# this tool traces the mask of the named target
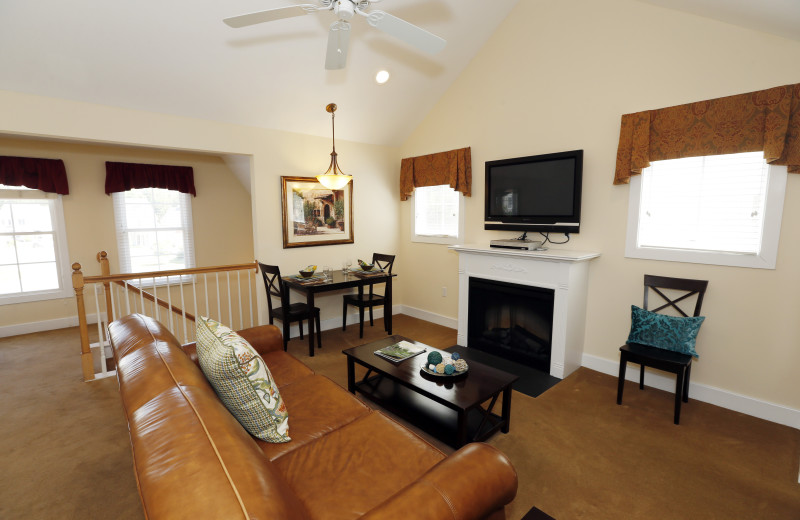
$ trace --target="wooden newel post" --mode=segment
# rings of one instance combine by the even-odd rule
[[[84,287],[84,278],[81,269],[81,265],[77,262],[72,264],[72,282],[75,293],[78,313],[80,337],[81,343],[81,362],[84,380],[89,381],[94,379],[94,368],[88,332],[88,327],[83,293]]]
[[[107,323],[109,324],[114,320],[113,311],[111,289],[111,282],[103,282],[106,304]],[[101,275],[105,276],[110,274],[110,268],[106,250],[102,251],[97,254],[97,260],[101,266]]]

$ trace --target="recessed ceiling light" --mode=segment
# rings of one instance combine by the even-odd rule
[[[375,81],[380,85],[385,84],[390,78],[390,74],[389,72],[385,70],[381,70],[376,74]]]

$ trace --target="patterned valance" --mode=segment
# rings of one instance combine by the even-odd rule
[[[113,162],[106,162],[106,175],[105,190],[106,194],[144,188],[158,188],[172,190],[190,194],[196,196],[192,167],[182,166],[174,166]]]
[[[622,116],[614,184],[628,184],[631,175],[638,174],[653,161],[689,157],[762,151],[768,163],[788,166],[788,172],[800,173],[800,83],[748,93]]]
[[[21,186],[46,192],[64,195],[69,194],[69,190],[65,166],[61,159],[45,159],[7,156],[0,156],[0,184],[8,186]]]
[[[465,148],[422,156],[402,159],[400,179],[400,200],[407,200],[416,187],[443,185],[448,185],[455,190],[461,192],[466,196],[471,196],[471,148]]]

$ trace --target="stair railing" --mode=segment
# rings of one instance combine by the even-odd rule
[[[84,276],[79,263],[72,264],[72,280],[77,303],[81,346],[81,363],[84,380],[89,381],[115,375],[107,332],[108,323],[127,314],[142,313],[163,323],[182,344],[195,340],[195,322],[197,314],[213,318],[235,329],[256,326],[257,315],[255,299],[257,262],[232,265],[124,274],[111,274],[107,254],[104,250],[96,257],[101,269],[101,276]],[[91,342],[86,300],[85,288],[93,295],[93,321],[97,326],[97,341]]]

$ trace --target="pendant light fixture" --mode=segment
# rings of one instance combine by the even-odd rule
[[[331,103],[326,106],[326,111],[331,114],[332,122],[333,148],[331,154],[331,162],[327,171],[323,174],[316,176],[317,180],[325,187],[332,190],[337,190],[343,188],[347,183],[351,181],[352,176],[344,174],[339,168],[337,160],[337,154],[335,150],[335,125],[334,121],[337,104]]]

